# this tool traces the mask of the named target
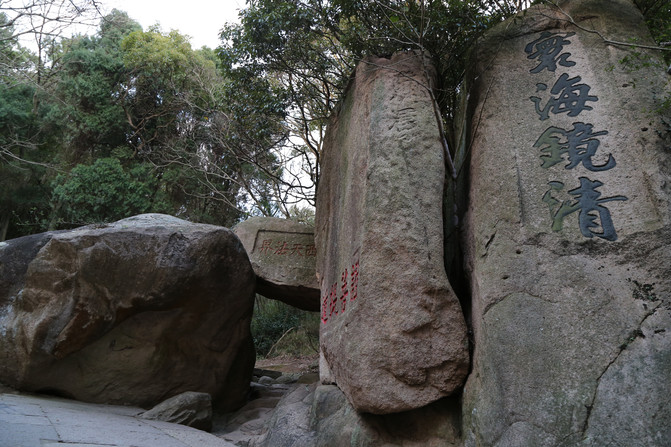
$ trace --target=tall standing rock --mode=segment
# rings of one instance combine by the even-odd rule
[[[329,380],[334,380],[357,411],[384,414],[419,408],[461,388],[469,363],[465,322],[459,303],[447,280],[443,263],[442,199],[444,180],[444,158],[434,111],[428,89],[434,73],[416,53],[400,53],[390,59],[369,58],[360,63],[338,115],[330,122],[323,156],[316,217],[317,268],[321,291],[321,348],[330,372]]]
[[[472,136],[469,209],[466,218],[466,260],[472,288],[472,317],[475,341],[474,366],[464,393],[464,430],[467,446],[664,446],[671,440],[671,163],[668,77],[656,54],[641,48],[612,44],[603,40],[651,44],[648,32],[638,10],[627,0],[558,1],[558,6],[538,6],[492,30],[477,48],[471,97],[476,103],[471,126]]]

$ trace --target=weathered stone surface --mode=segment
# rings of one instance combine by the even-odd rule
[[[0,339],[6,338],[8,328],[5,324],[12,317],[13,303],[25,284],[25,277],[29,264],[44,245],[48,243],[53,236],[54,232],[48,232],[11,240],[0,243]],[[0,381],[17,385],[19,369],[14,361],[0,361]],[[0,359],[4,358],[0,353]]]
[[[253,441],[252,446],[259,447],[314,447],[318,446],[367,447],[454,447],[459,446],[459,403],[457,398],[446,398],[420,409],[391,415],[360,414],[356,412],[340,389],[335,386],[315,384],[309,387],[299,386],[278,403],[262,437]]]
[[[196,428],[201,430],[210,431],[212,427],[212,400],[210,395],[206,393],[192,392],[184,392],[166,400],[151,409],[144,412],[138,416],[144,419],[157,420],[179,424]]]
[[[319,291],[315,271],[316,252],[313,227],[298,222],[285,219],[265,217],[252,217],[238,224],[234,229],[235,234],[239,237],[248,253],[257,278],[257,292],[266,297],[279,300],[304,310],[319,311]]]
[[[558,1],[563,11],[551,6],[534,7],[515,20],[499,25],[479,44],[470,95],[477,105],[473,114],[469,206],[466,218],[466,259],[472,290],[472,317],[475,342],[474,369],[467,382],[464,397],[464,433],[467,446],[540,446],[667,445],[671,432],[671,304],[671,159],[668,108],[660,113],[660,101],[669,97],[668,79],[661,64],[649,66],[642,61],[655,61],[657,55],[638,48],[606,44],[598,35],[569,24],[569,15],[585,29],[594,29],[612,41],[647,43],[649,38],[640,14],[629,1]]]
[[[460,389],[468,369],[468,354],[465,323],[459,303],[448,282],[443,264],[442,198],[444,179],[444,159],[422,59],[414,53],[401,53],[390,59],[370,58],[361,62],[338,115],[330,122],[322,158],[322,174],[318,191],[316,224],[317,268],[322,297],[321,350],[330,370],[323,379],[336,381],[357,411],[384,414],[419,408]],[[432,69],[426,66],[426,72],[432,80]]]
[[[25,274],[29,264],[39,251],[57,232],[48,232],[44,233],[32,235],[4,242],[0,242],[0,293],[8,295],[17,293],[23,287]]]
[[[307,389],[309,385],[317,383],[319,379],[318,373],[308,373],[304,374],[294,373],[287,375],[270,370],[255,370],[255,382],[251,383],[248,403],[238,410],[232,413],[215,415],[212,433],[223,439],[241,446],[253,446],[266,436],[270,420],[274,413],[276,407],[283,397],[293,392],[297,388]],[[282,380],[287,377],[293,377],[290,381]]]
[[[70,231],[9,241],[0,248],[0,276],[10,279],[11,284],[0,292],[0,381],[18,389],[33,391],[51,391],[85,401],[130,404],[149,407],[183,391],[209,392],[226,409],[243,403],[253,368],[254,354],[249,328],[254,298],[254,274],[242,245],[234,234],[226,228],[191,223],[164,215],[141,215],[108,225],[86,227]],[[13,257],[16,261],[8,275],[5,260]]]

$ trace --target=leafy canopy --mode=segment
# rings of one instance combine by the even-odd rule
[[[80,225],[95,222],[109,222],[121,218],[156,210],[152,199],[155,192],[157,179],[153,177],[151,167],[140,164],[134,166],[129,170],[125,170],[117,158],[99,158],[91,165],[76,165],[68,175],[59,175],[56,179],[56,185],[53,191],[53,199],[61,203],[62,208],[61,215],[65,221],[60,223],[67,225]]]
[[[240,11],[240,24],[228,24],[221,33],[222,44],[218,49],[222,70],[235,92],[242,92],[250,99],[245,111],[252,122],[271,122],[274,135],[285,136],[275,140],[276,152],[290,154],[284,158],[301,159],[301,172],[282,179],[282,187],[292,199],[312,201],[319,178],[319,165],[326,122],[344,92],[350,75],[359,60],[370,54],[384,56],[400,50],[419,50],[430,54],[439,71],[438,102],[444,118],[449,122],[453,115],[465,67],[466,53],[472,42],[488,27],[515,12],[529,2],[517,2],[517,8],[508,1],[378,0],[248,0],[246,9]]]

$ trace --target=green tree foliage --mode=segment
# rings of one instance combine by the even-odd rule
[[[60,54],[56,42],[65,27],[70,24],[85,22],[95,8],[93,2],[74,0],[29,0],[20,2],[0,0],[0,240],[43,230],[48,225],[51,176],[55,171],[58,152],[55,144],[61,132],[51,119],[55,110],[55,103],[51,100],[48,81],[54,78],[50,73],[57,73],[52,64]],[[18,44],[18,36],[32,37],[37,49],[34,54]]]
[[[5,13],[0,12],[0,78],[3,83],[7,84],[11,83],[14,72],[27,68],[28,61],[24,50],[19,46],[17,37],[12,22]]]
[[[635,0],[635,4],[639,7],[645,18],[653,37],[659,45],[667,49],[671,49],[671,3],[667,0]],[[671,63],[671,51],[665,51],[664,56],[667,63]]]
[[[61,67],[55,92],[58,98],[58,125],[65,130],[62,155],[68,163],[90,162],[98,157],[107,157],[111,155],[112,150],[127,143],[126,136],[128,125],[122,104],[120,100],[129,71],[124,64],[121,43],[125,36],[141,28],[139,24],[128,17],[126,13],[115,10],[104,18],[98,36],[79,36],[71,40],[69,48],[60,61]]]
[[[351,72],[358,61],[368,54],[384,56],[400,50],[419,50],[431,55],[438,70],[441,83],[438,87],[437,101],[445,119],[449,122],[453,115],[465,67],[465,56],[471,43],[488,27],[528,5],[528,1],[365,0],[251,0],[240,14],[241,24],[227,25],[221,34],[222,42],[219,52],[224,74],[237,87],[233,90],[265,98],[250,104],[251,115],[282,126],[285,139],[276,141],[290,156],[303,159],[300,167],[307,175],[285,178],[283,186],[288,198],[312,199],[319,176],[319,161],[326,122],[346,87]],[[283,111],[276,107],[271,110],[263,109],[263,103],[284,107]],[[306,185],[299,181],[307,176],[311,181]]]
[[[319,339],[319,327],[320,321],[319,316],[316,312],[303,311],[276,300],[271,300],[257,294],[251,325],[251,331],[258,357],[266,357],[279,339],[284,335],[289,335],[286,339],[287,343],[278,350],[277,346],[273,352],[280,354],[297,355],[313,355],[318,353]]]
[[[231,130],[242,123],[247,97],[230,104],[232,95],[226,95],[229,84],[217,69],[218,59],[211,49],[193,50],[185,37],[174,31],[166,33],[157,28],[145,31],[125,13],[115,10],[102,20],[97,34],[62,38],[50,32],[39,37],[41,43],[50,42],[35,56],[18,45],[12,19],[0,15],[0,186],[0,239],[75,225],[120,219],[139,212],[165,212],[195,221],[231,226],[247,213],[273,214],[276,210],[271,178],[282,171],[278,160],[257,144],[250,150],[242,151],[251,139],[263,134],[271,140],[272,128],[261,121],[255,121],[256,135],[245,135]],[[30,6],[35,8],[56,5],[57,1],[35,0]],[[0,0],[0,12],[6,3]]]
[[[189,126],[190,121],[200,118],[193,115],[200,104],[199,92],[193,92],[198,77],[202,76],[207,69],[204,65],[209,63],[192,50],[186,38],[175,31],[165,34],[155,28],[146,32],[136,31],[127,36],[122,43],[123,61],[129,72],[127,79],[129,84],[123,93],[122,101],[133,132],[131,139],[137,153],[149,153],[156,147],[161,147],[164,142],[162,138],[175,135],[180,129]]]
[[[257,210],[265,210],[268,195],[267,174],[263,169],[273,170],[273,158],[262,151],[244,155],[254,157],[260,163],[252,164],[233,149],[234,145],[229,138],[232,120],[228,117],[234,115],[237,107],[244,107],[244,101],[230,103],[223,94],[227,84],[216,68],[216,58],[210,49],[192,50],[187,40],[177,32],[163,33],[156,28],[146,32],[136,31],[127,36],[122,43],[125,67],[129,70],[125,91],[121,99],[131,130],[129,140],[134,149],[134,155],[150,161],[164,176],[165,188],[186,216],[196,220],[214,219],[217,223],[230,225],[244,213],[246,204]],[[216,210],[227,210],[225,216]]]
[[[237,207],[239,185],[226,178],[207,179],[207,173],[215,167],[218,174],[222,168],[222,157],[211,156],[208,115],[217,114],[216,92],[221,79],[215,69],[212,55],[205,50],[193,51],[185,37],[176,32],[164,33],[155,28],[145,32],[124,13],[114,11],[104,20],[98,36],[75,38],[64,56],[56,90],[59,100],[59,114],[64,132],[60,154],[77,175],[73,177],[59,177],[54,194],[53,226],[115,220],[139,211],[166,212],[188,219],[226,225],[232,225],[241,215]],[[107,198],[116,197],[116,205],[86,213],[77,208],[94,203],[93,197],[86,192],[86,179],[94,179],[96,175],[109,175],[110,181],[101,189],[94,189],[96,195]],[[133,173],[143,173],[133,179],[136,187],[129,189],[123,184]],[[133,194],[139,182],[144,182],[143,201]],[[109,156],[116,159],[115,169],[111,169]],[[98,164],[102,157],[106,164]]]
[[[45,168],[42,163],[48,161],[43,159],[31,131],[35,124],[35,118],[32,112],[32,100],[35,90],[29,85],[10,85],[0,82],[0,240],[4,240],[10,229],[10,224],[14,219],[14,226],[19,223],[35,221],[34,216],[47,189],[43,180]]]
[[[126,171],[117,158],[99,158],[91,165],[78,165],[67,174],[61,174],[56,178],[53,199],[61,204],[61,215],[65,220],[57,222],[60,228],[99,222],[109,222],[117,219],[151,211],[160,211],[160,206],[154,202],[157,179],[153,177],[151,166],[138,164]]]
[[[41,228],[39,222],[45,222],[48,207],[49,183],[46,174],[54,153],[44,149],[44,143],[50,139],[49,128],[44,126],[45,118],[51,107],[38,107],[41,92],[30,76],[32,60],[25,49],[19,45],[15,25],[16,21],[10,19],[5,13],[0,13],[0,241],[16,232],[20,234],[32,232]]]

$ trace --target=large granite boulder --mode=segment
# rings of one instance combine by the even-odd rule
[[[441,202],[443,193],[445,164],[437,123],[428,89],[432,85],[434,73],[427,60],[414,53],[398,53],[390,59],[368,58],[360,63],[338,114],[330,122],[325,141],[316,217],[317,269],[321,292],[321,347],[324,359],[322,371],[323,381],[337,383],[357,411],[381,414],[405,411],[421,407],[459,390],[468,371],[469,357],[465,323],[459,302],[448,282],[443,263],[443,226]]]
[[[53,392],[85,401],[151,406],[183,391],[209,392],[223,408],[232,408],[244,402],[254,363],[254,351],[249,329],[254,297],[254,274],[242,244],[230,230],[220,227],[191,223],[165,215],[142,215],[106,225],[84,227],[76,230],[32,236],[8,241],[0,246],[0,364],[0,381],[20,390]]]
[[[465,251],[472,293],[472,317],[475,343],[474,366],[465,388],[463,415],[466,446],[667,446],[671,437],[671,187],[670,113],[661,102],[669,98],[668,77],[658,55],[643,48],[608,44],[595,31],[611,41],[651,44],[643,19],[631,2],[623,0],[573,0],[538,6],[492,30],[478,46],[469,93],[475,105],[471,126],[470,200],[466,221]]]
[[[257,292],[268,298],[279,300],[304,310],[319,311],[320,307],[319,299],[320,293],[315,271],[316,250],[313,227],[296,221],[269,217],[252,217],[238,224],[233,230],[240,239],[248,253],[257,279]]]

